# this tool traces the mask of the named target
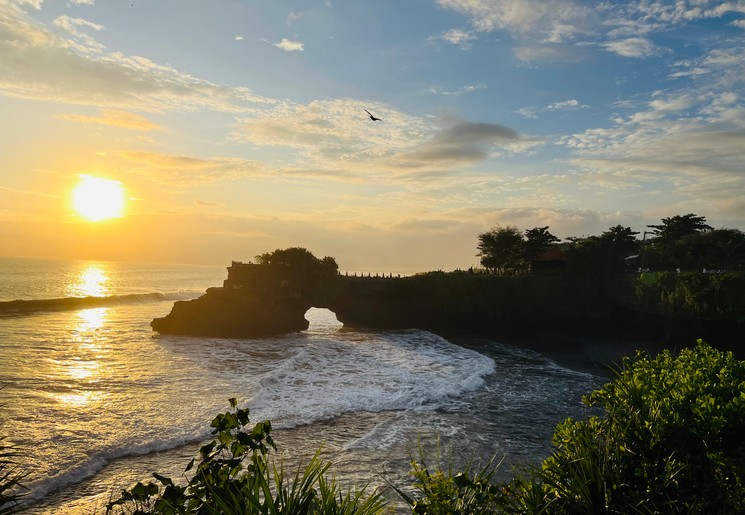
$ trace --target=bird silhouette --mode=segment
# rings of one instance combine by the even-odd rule
[[[379,121],[383,119],[379,118],[378,118],[372,115],[368,110],[364,109],[367,113],[372,121]]]

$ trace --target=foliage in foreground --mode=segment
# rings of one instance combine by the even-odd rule
[[[6,443],[4,437],[0,436],[0,515],[9,515],[20,511],[20,504],[23,499],[23,489],[22,480],[29,474],[22,470],[16,461],[18,453],[14,445]]]
[[[304,469],[299,467],[293,475],[289,475],[282,464],[278,467],[269,461],[269,447],[277,451],[271,435],[270,421],[258,422],[249,430],[249,410],[237,408],[236,399],[229,399],[232,410],[216,416],[211,423],[216,439],[200,448],[201,459],[186,486],[179,486],[169,478],[154,473],[157,482],[139,483],[129,490],[123,491],[120,498],[112,501],[107,505],[107,513],[132,513],[136,515],[207,514],[268,514],[299,515],[319,513],[341,515],[382,513],[383,503],[379,494],[365,495],[364,489],[342,491],[335,479],[326,477],[330,464],[322,462],[317,452]],[[193,459],[184,472],[189,472],[195,467]]]
[[[584,399],[585,404],[603,407],[604,416],[578,421],[569,419],[558,425],[553,438],[555,452],[527,477],[515,480],[514,486],[524,507],[533,506],[547,513],[681,513],[724,514],[745,512],[745,396],[745,363],[735,359],[731,353],[720,352],[700,341],[696,348],[682,350],[676,358],[667,350],[654,358],[639,352],[634,360],[627,358],[617,378]]]
[[[17,512],[23,496],[20,490],[22,488],[20,483],[27,474],[23,473],[15,461],[17,454],[12,446],[0,441],[0,515],[8,515]]]

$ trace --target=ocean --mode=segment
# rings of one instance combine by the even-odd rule
[[[499,473],[508,478],[514,467],[536,462],[548,455],[553,426],[568,416],[580,417],[585,414],[580,397],[608,380],[600,375],[559,364],[549,356],[526,347],[489,339],[459,338],[457,342],[420,330],[366,331],[343,328],[331,311],[313,308],[305,315],[311,324],[307,331],[266,339],[225,339],[159,335],[150,329],[150,320],[167,314],[176,300],[196,298],[211,286],[220,286],[227,275],[226,267],[0,258],[0,434],[21,450],[20,462],[31,473],[26,479],[29,514],[104,513],[106,503],[124,489],[156,472],[178,479],[202,443],[210,438],[209,424],[216,413],[227,411],[229,397],[250,408],[252,421],[271,419],[280,456],[290,468],[323,446],[323,457],[333,463],[332,473],[347,485],[385,486],[386,479],[405,486],[411,461],[422,449],[429,463],[484,464],[494,457],[503,461]]]

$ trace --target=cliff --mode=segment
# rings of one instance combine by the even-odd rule
[[[304,330],[309,326],[303,315],[311,307],[329,308],[348,327],[378,329],[418,328],[443,332],[494,332],[524,329],[573,327],[577,324],[606,323],[614,308],[589,289],[573,283],[562,275],[530,276],[512,278],[483,275],[432,273],[400,278],[351,277],[335,274],[300,273],[288,267],[233,263],[222,287],[209,289],[202,297],[189,301],[176,302],[170,314],[151,323],[154,330],[163,333],[226,337],[258,337]]]

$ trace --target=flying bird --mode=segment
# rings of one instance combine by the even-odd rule
[[[383,119],[378,118],[373,115],[367,110],[365,108],[365,113],[366,111],[372,121],[379,121]]]

